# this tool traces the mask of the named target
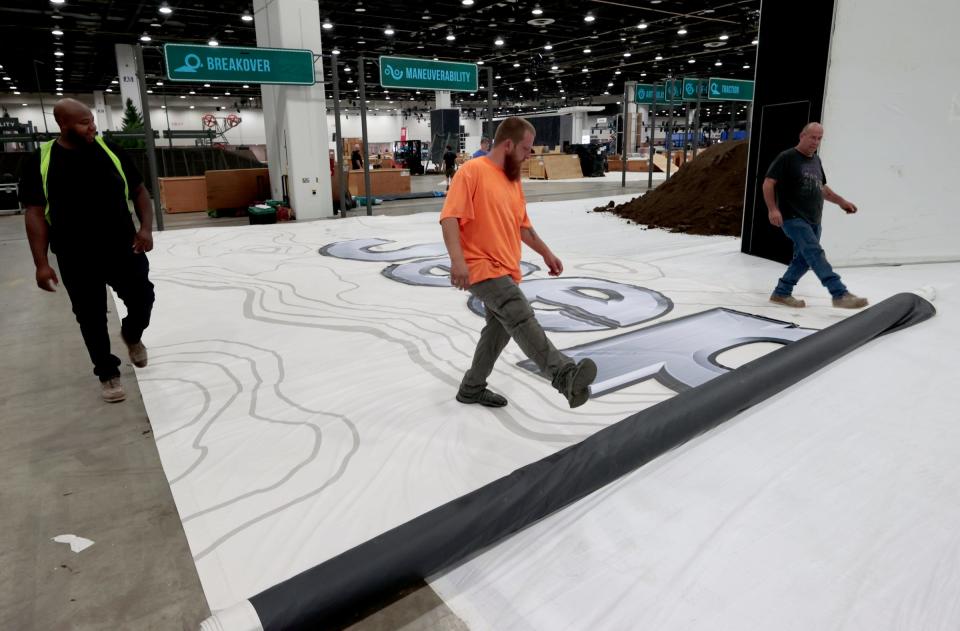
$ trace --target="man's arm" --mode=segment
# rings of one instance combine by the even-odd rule
[[[153,249],[152,230],[154,217],[154,213],[151,201],[148,193],[144,185],[141,183],[134,193],[133,199],[136,213],[140,223],[140,227],[134,238],[133,249],[135,253],[149,252]]]
[[[28,240],[36,269],[36,284],[45,291],[55,291],[55,287],[59,284],[59,280],[48,260],[49,234],[49,229],[44,216],[44,208],[40,206],[28,205],[25,216],[25,224]]]
[[[783,217],[777,205],[775,191],[777,180],[769,177],[764,179],[762,187],[764,200],[768,210],[768,219],[773,226],[782,227],[783,223]]]
[[[559,276],[563,270],[563,265],[559,258],[554,255],[550,249],[531,226],[520,229],[521,240],[532,249],[542,256],[551,276]]]
[[[465,261],[460,240],[459,219],[455,217],[449,217],[441,220],[442,233],[451,263],[450,275],[451,279],[451,284],[461,290],[469,288],[469,270]]]
[[[826,183],[823,187],[824,199],[836,204],[849,214],[857,213],[857,209],[856,205],[834,192]]]

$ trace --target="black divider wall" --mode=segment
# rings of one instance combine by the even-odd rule
[[[377,605],[391,601],[401,591],[461,562],[593,492],[650,461],[787,388],[853,350],[881,336],[923,321],[936,314],[932,304],[914,294],[898,294],[837,324],[627,418],[596,433],[581,442],[531,464],[395,528],[263,592],[250,599],[265,631],[282,631],[342,628]]]
[[[807,2],[777,2],[769,0],[762,3],[756,69],[756,80],[744,207],[744,217],[741,249],[745,253],[785,263],[790,261],[793,246],[780,229],[769,224],[762,192],[762,182],[771,161],[780,152],[796,144],[800,130],[808,122],[821,119],[835,0],[811,0]],[[829,178],[829,165],[824,165]],[[828,140],[830,130],[825,131]]]

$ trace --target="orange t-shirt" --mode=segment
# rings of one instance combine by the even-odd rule
[[[451,183],[439,220],[456,217],[459,221],[460,241],[469,271],[470,285],[489,279],[510,275],[518,283],[522,277],[520,268],[521,250],[520,229],[531,227],[520,181],[510,181],[504,171],[484,156],[466,162],[457,172]]]

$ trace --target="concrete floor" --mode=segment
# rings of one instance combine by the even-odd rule
[[[128,397],[125,403],[104,404],[64,290],[44,293],[34,285],[34,271],[21,215],[0,216],[0,422],[0,630],[197,629],[209,611],[159,457],[137,383],[128,362],[121,369]],[[350,628],[354,631],[445,629],[459,631],[467,628],[426,585]],[[625,190],[609,178],[561,182],[525,181],[527,201],[597,198],[647,190],[646,181],[629,181]],[[167,229],[247,224],[246,218],[211,219],[203,213],[165,215]],[[375,214],[404,214],[439,211],[443,198],[389,202],[375,207]],[[79,553],[52,538],[69,533],[96,542]],[[442,190],[442,176],[414,177],[412,190]],[[110,325],[114,349],[123,349],[118,326]]]

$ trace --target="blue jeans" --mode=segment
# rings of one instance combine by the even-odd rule
[[[792,218],[784,221],[782,228],[784,232],[794,245],[793,257],[785,273],[773,293],[780,296],[790,296],[795,285],[808,270],[812,269],[822,283],[835,299],[847,293],[847,289],[829,263],[820,244],[821,224],[812,224],[801,218]]]

